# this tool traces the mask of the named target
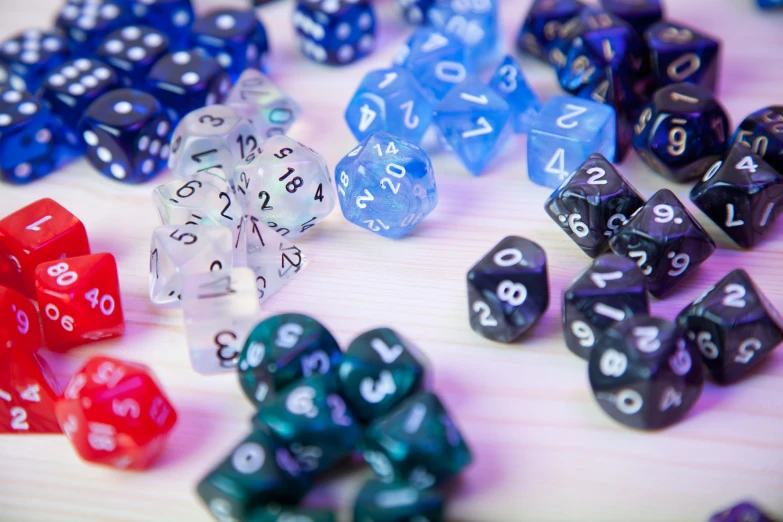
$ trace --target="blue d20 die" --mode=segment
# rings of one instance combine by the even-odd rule
[[[431,122],[434,105],[427,94],[407,69],[395,68],[372,71],[366,75],[347,108],[345,118],[354,136],[360,141],[379,131],[384,131],[412,144],[419,144]]]
[[[191,0],[145,0],[132,2],[131,10],[136,17],[138,23],[152,27],[162,32],[168,37],[171,51],[188,49],[190,39],[190,29],[194,19],[194,12]]]
[[[572,96],[556,96],[547,101],[531,125],[528,136],[528,175],[534,183],[552,188],[556,188],[592,154],[598,152],[610,161],[614,161],[616,146],[616,115],[612,107]]]
[[[450,91],[436,108],[434,120],[446,142],[452,147],[468,170],[474,175],[479,175],[509,137],[510,131],[511,110],[509,106],[496,92],[476,78],[471,77]]]
[[[518,63],[512,56],[506,56],[499,66],[490,80],[489,86],[497,92],[508,104],[511,109],[513,117],[513,128],[515,133],[526,133],[531,122],[540,110],[542,105],[538,97],[528,84]]]
[[[339,200],[343,214],[348,221],[389,238],[399,238],[408,233],[434,209],[438,201],[436,186],[431,161],[424,151],[387,133],[379,132],[370,136],[338,163],[335,172]]]
[[[484,64],[495,60],[499,52],[500,33],[498,27],[498,17],[497,0],[486,0],[478,2],[466,2],[459,0],[436,0],[434,5],[428,10],[428,18],[432,26],[446,34],[454,36],[465,45],[468,59],[477,64]]]

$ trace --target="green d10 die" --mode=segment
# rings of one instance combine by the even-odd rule
[[[399,482],[388,483],[377,480],[370,479],[362,488],[355,502],[353,522],[441,522],[444,518],[444,501],[443,496],[439,491],[432,489],[417,489],[408,484]]]
[[[256,511],[247,518],[245,522],[336,522],[337,519],[333,513],[327,511],[295,508],[268,507],[261,510]]]
[[[418,488],[427,488],[453,477],[471,462],[472,456],[460,433],[437,396],[431,392],[421,392],[409,398],[387,416],[377,419],[366,428],[362,450],[364,458],[383,480],[405,481]]]
[[[251,332],[242,350],[238,363],[240,385],[250,401],[259,406],[274,396],[275,392],[302,378],[317,374],[326,374],[335,376],[343,354],[336,340],[326,328],[313,318],[299,314],[283,314],[268,318],[257,325]]]
[[[305,495],[310,486],[310,475],[302,470],[294,456],[284,447],[274,440],[271,434],[261,431],[254,431],[239,444],[224,461],[206,475],[197,485],[197,492],[213,516],[222,522],[236,522],[245,519],[251,511],[270,503],[287,504],[295,504]]]
[[[329,377],[317,374],[290,385],[260,408],[253,420],[255,426],[262,429],[266,427],[289,448],[304,471],[316,473],[326,470],[348,455],[357,447],[362,435],[362,429],[358,421],[343,399],[338,393],[336,380]]]
[[[425,360],[415,347],[391,329],[381,328],[363,333],[350,344],[344,355],[338,372],[343,395],[358,417],[364,422],[368,422],[389,412],[408,396],[420,390],[423,384],[425,372]]]

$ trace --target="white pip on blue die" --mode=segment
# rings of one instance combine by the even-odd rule
[[[255,275],[249,268],[235,268],[189,275],[184,278],[182,293],[182,304],[187,342],[192,366],[200,374],[213,374],[232,371],[237,367],[239,356],[248,334],[259,320],[260,308],[257,297]]]
[[[514,132],[519,134],[527,132],[532,121],[541,109],[542,105],[538,97],[528,84],[519,64],[511,55],[505,57],[496,70],[490,80],[489,85],[508,103],[513,115],[513,126]]]
[[[456,37],[465,45],[468,59],[479,65],[487,63],[496,59],[499,53],[500,35],[498,24],[498,0],[482,0],[476,1],[454,0],[436,0],[427,12],[428,19],[432,26],[445,33]]]
[[[291,126],[298,117],[301,111],[300,105],[274,85],[263,73],[254,69],[246,69],[229,92],[224,104],[231,108],[248,121],[256,130],[257,135],[262,141],[274,135],[286,134]]]
[[[599,153],[610,161],[614,161],[616,148],[616,117],[615,110],[607,105],[572,96],[555,96],[548,100],[531,124],[528,134],[527,149],[529,179],[534,183],[556,189],[594,153]]]

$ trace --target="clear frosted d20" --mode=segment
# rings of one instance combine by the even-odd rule
[[[286,134],[289,129],[301,112],[301,108],[299,104],[280,90],[262,73],[254,69],[249,69],[244,71],[230,91],[224,103],[250,122],[260,139],[264,140],[275,135]]]

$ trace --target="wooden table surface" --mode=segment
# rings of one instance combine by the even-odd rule
[[[703,521],[714,511],[743,498],[754,498],[780,519],[783,515],[783,349],[776,351],[756,373],[735,386],[722,388],[708,382],[701,399],[683,422],[660,433],[642,433],[619,426],[600,410],[589,391],[585,363],[565,349],[560,323],[561,294],[571,280],[590,261],[545,215],[542,204],[550,191],[527,180],[524,137],[515,137],[482,177],[472,178],[451,154],[431,148],[441,203],[410,238],[389,241],[346,222],[338,210],[298,242],[311,264],[263,308],[265,316],[291,310],[312,315],[329,327],[344,346],[360,332],[382,325],[394,327],[414,341],[431,358],[435,388],[450,409],[476,457],[449,503],[449,521],[550,521],[556,522]],[[147,185],[129,187],[100,176],[83,160],[38,182],[21,188],[0,183],[0,217],[43,196],[54,198],[84,221],[94,252],[112,252],[118,261],[127,329],[124,338],[87,345],[60,356],[44,353],[62,383],[91,355],[105,354],[147,364],[154,370],[178,411],[179,420],[158,463],[145,473],[123,472],[82,462],[62,436],[5,436],[0,439],[0,521],[119,521],[194,522],[211,520],[194,493],[194,484],[248,432],[252,407],[240,392],[235,374],[201,377],[190,368],[180,310],[153,307],[147,295],[149,240],[159,220],[149,195],[154,186],[172,179],[168,172]],[[363,73],[386,65],[411,30],[400,21],[392,0],[378,1],[379,49],[372,57],[345,69],[326,68],[303,59],[295,45],[290,20],[292,3],[284,0],[260,10],[272,41],[271,76],[305,108],[290,135],[323,154],[331,167],[356,144],[343,119],[343,112]],[[752,0],[668,0],[670,18],[690,23],[724,40],[719,96],[735,125],[751,111],[783,100],[783,13],[761,13]],[[504,236],[521,235],[542,244],[549,257],[551,306],[538,325],[519,343],[506,346],[487,341],[470,330],[467,318],[465,274],[475,261]],[[671,298],[651,304],[655,314],[671,320],[682,307],[733,268],[744,267],[778,306],[783,308],[782,235],[778,233],[751,252],[739,252],[712,222],[695,212],[721,247]],[[3,0],[0,38],[24,28],[47,26],[60,0]],[[341,474],[319,485],[309,499],[314,505],[338,507],[346,521],[363,474]],[[691,209],[687,186],[675,186],[648,170],[632,152],[620,169],[647,198],[661,187],[671,187]],[[510,48],[530,0],[501,0],[501,20],[505,44]],[[545,100],[559,91],[552,71],[526,58],[522,63],[531,84]],[[196,0],[201,11],[225,2]]]

